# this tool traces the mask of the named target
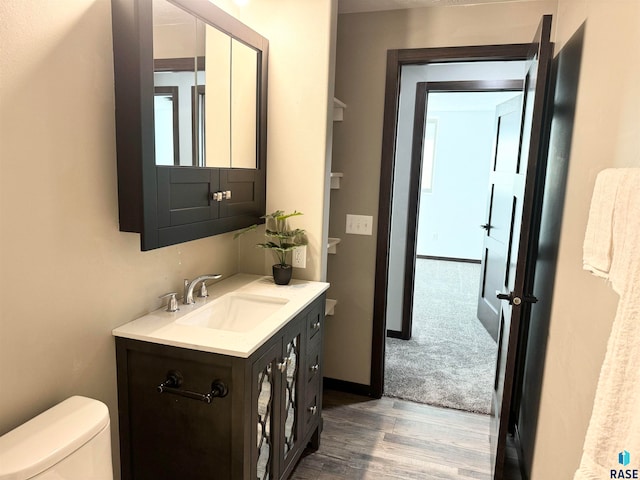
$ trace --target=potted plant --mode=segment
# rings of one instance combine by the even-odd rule
[[[269,241],[256,244],[257,247],[272,250],[277,258],[278,262],[272,266],[272,270],[274,281],[277,285],[288,285],[291,279],[293,267],[287,261],[289,252],[302,245],[306,245],[306,240],[304,236],[305,231],[302,229],[290,229],[288,219],[292,217],[302,215],[302,213],[297,211],[290,213],[285,213],[281,210],[276,211],[260,218],[266,219],[266,224],[265,235]],[[234,239],[245,233],[256,228],[256,224],[242,231],[235,234]]]

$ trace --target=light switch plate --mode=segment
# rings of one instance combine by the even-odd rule
[[[368,235],[372,235],[373,216],[346,214],[346,233],[349,234]]]

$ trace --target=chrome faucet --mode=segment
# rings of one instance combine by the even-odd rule
[[[190,282],[188,278],[184,280],[184,291],[183,302],[185,305],[194,304],[193,291],[198,282],[203,282],[210,279],[218,279],[223,276],[219,274],[206,274],[197,277]]]

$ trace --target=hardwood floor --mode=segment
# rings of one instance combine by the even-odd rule
[[[324,480],[409,479],[432,480],[474,479],[491,480],[488,432],[489,416],[446,409],[389,398],[373,399],[335,391],[325,391],[323,406],[324,425],[320,450],[304,455],[289,479],[293,480]]]

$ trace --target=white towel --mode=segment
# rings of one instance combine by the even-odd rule
[[[611,267],[611,262],[613,234],[613,215],[618,186],[623,173],[618,169],[606,169],[599,173],[595,183],[583,247],[583,267],[598,276],[607,278]]]
[[[598,384],[591,418],[584,444],[583,453],[580,466],[573,480],[598,480],[610,477],[610,470],[640,469],[640,169],[617,169],[602,171],[596,181],[584,246],[584,267],[597,275],[608,279],[620,298]],[[625,450],[631,453],[631,463],[627,465],[618,464],[618,454]]]

